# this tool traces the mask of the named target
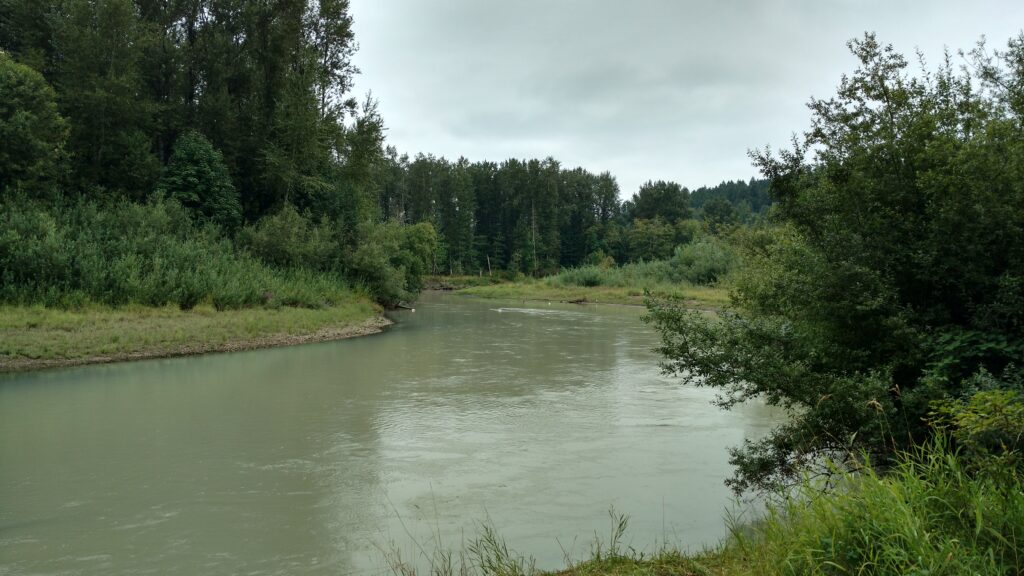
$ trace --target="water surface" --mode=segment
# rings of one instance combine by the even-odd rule
[[[414,311],[396,315],[397,324],[383,334],[344,341],[256,351],[68,369],[0,377],[0,574],[373,574],[385,572],[380,550],[398,546],[409,560],[437,545],[459,549],[488,518],[513,548],[535,555],[541,567],[561,567],[565,554],[585,557],[595,533],[608,534],[610,506],[632,517],[626,543],[647,551],[660,542],[684,546],[711,545],[724,535],[723,515],[732,498],[721,482],[730,472],[725,448],[766,432],[779,416],[759,405],[723,412],[709,405],[714,391],[686,387],[658,373],[654,331],[640,322],[638,308],[491,301],[427,294]]]

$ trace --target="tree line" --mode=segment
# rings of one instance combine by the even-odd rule
[[[381,154],[382,123],[371,102],[360,105],[348,95],[355,70],[350,61],[355,48],[347,0],[296,0],[269,2],[239,2],[235,0],[44,0],[37,2],[12,1],[0,4],[0,46],[20,62],[41,73],[55,91],[59,114],[66,119],[66,139],[61,146],[67,172],[54,174],[51,190],[74,191],[93,198],[116,197],[145,200],[153,193],[182,136],[195,133],[218,152],[237,192],[241,214],[225,214],[224,220],[244,218],[251,222],[287,203],[351,224],[363,219],[373,205],[370,176]]]
[[[675,182],[648,181],[629,199],[622,202],[617,181],[608,171],[596,174],[581,168],[566,168],[553,158],[491,162],[471,162],[464,158],[453,161],[421,153],[412,158],[388,147],[386,169],[378,195],[382,218],[408,223],[430,222],[439,233],[440,245],[435,269],[442,274],[473,274],[501,269],[531,275],[552,274],[562,269],[610,261],[621,263],[667,259],[678,245],[689,243],[705,229],[714,232],[737,224],[750,223],[764,216],[770,203],[764,198],[766,181],[725,182],[715,187],[697,189],[703,205],[693,206],[691,191]]]
[[[665,259],[705,227],[712,231],[756,218],[766,210],[763,182],[730,182],[694,193],[672,182],[649,182],[624,203],[613,175],[565,167],[553,158],[491,162],[450,161],[421,153],[412,158],[385,147],[384,123],[371,97],[359,102],[351,96],[355,46],[348,0],[282,0],[268,3],[231,0],[12,0],[0,4],[0,64],[4,75],[0,186],[5,203],[17,198],[66,211],[69,204],[174,201],[185,207],[195,227],[214,226],[237,250],[279,269],[300,268],[340,274],[390,303],[411,296],[422,272],[477,274],[499,270],[538,276],[581,264]],[[9,225],[40,220],[8,211]],[[40,238],[44,232],[28,226],[21,236]]]
[[[144,284],[167,284],[166,294],[145,299],[156,304],[168,298],[190,306],[196,297],[175,296],[216,284],[219,270],[249,270],[248,261],[280,271],[302,269],[331,276],[365,289],[385,304],[411,296],[437,243],[430,225],[403,227],[383,223],[377,213],[378,176],[383,163],[384,125],[371,98],[359,103],[349,95],[355,69],[350,61],[355,48],[348,0],[286,0],[271,2],[240,2],[236,0],[44,0],[0,2],[0,189],[6,234],[0,247],[0,271],[7,280],[5,294],[20,301],[42,297],[19,254],[35,251],[50,254],[51,276],[64,292],[112,303],[125,300],[113,294],[144,294]],[[131,214],[167,234],[163,249],[138,252],[124,243],[89,240],[98,234],[69,234],[96,213],[113,215],[106,223],[128,231],[121,216]],[[132,284],[112,288],[84,266],[98,252],[107,260],[133,262],[124,271]],[[263,272],[246,275],[254,284],[233,301],[255,302],[257,293],[271,294]],[[172,246],[201,241],[211,257],[196,262]],[[170,228],[160,224],[177,211],[168,202],[182,206],[189,218]],[[212,260],[244,263],[217,268]],[[153,270],[153,258],[164,263],[164,271]],[[126,204],[148,207],[139,212]]]

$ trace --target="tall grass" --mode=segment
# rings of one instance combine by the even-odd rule
[[[0,204],[0,302],[21,305],[39,304],[58,307],[76,307],[92,302],[110,305],[140,304],[150,306],[176,305],[188,310],[200,303],[210,303],[218,309],[235,309],[262,306],[321,307],[352,299],[352,292],[339,276],[296,269],[285,271],[274,269],[243,253],[236,252],[230,240],[223,238],[215,228],[197,226],[178,203],[161,201],[145,204],[125,202],[103,207],[86,202],[56,207],[43,207],[29,203],[9,202]]]
[[[459,552],[444,548],[427,549],[417,543],[421,569],[417,568],[417,561],[406,561],[400,549],[394,546],[384,550],[384,559],[393,576],[416,576],[422,573],[431,576],[531,576],[544,573],[537,568],[535,559],[512,549],[491,522],[487,521],[479,526],[479,534]],[[613,562],[636,556],[636,552],[631,549],[625,550],[622,545],[622,540],[627,530],[629,520],[628,516],[617,512],[612,507],[609,511],[612,526],[606,542],[596,533],[591,545],[591,562]],[[577,566],[567,552],[566,560],[570,572]],[[435,541],[441,542],[441,534],[435,534]]]
[[[735,529],[727,551],[752,567],[751,574],[775,575],[832,574],[1006,575],[1024,574],[1024,494],[1018,470],[1006,469],[973,474],[967,472],[960,458],[948,450],[941,440],[901,459],[895,468],[883,477],[870,468],[844,475],[841,488],[836,493],[822,493],[810,482],[786,502],[769,508],[768,517],[749,534]]]

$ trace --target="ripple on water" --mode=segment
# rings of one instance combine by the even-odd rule
[[[63,573],[117,575],[154,573],[311,574],[386,574],[379,552],[392,538],[404,541],[408,560],[436,538],[458,549],[489,518],[513,548],[536,555],[542,568],[557,568],[565,563],[561,544],[607,532],[609,505],[632,516],[630,538],[640,546],[660,540],[667,529],[680,547],[712,544],[725,532],[721,514],[732,498],[721,482],[730,472],[725,447],[759,434],[778,419],[756,409],[726,413],[711,406],[712,391],[684,387],[658,373],[657,335],[630,310],[552,305],[495,307],[495,302],[428,294],[394,329],[372,338],[271,350],[84,369],[0,381],[0,574]]]

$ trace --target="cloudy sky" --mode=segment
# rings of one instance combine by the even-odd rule
[[[373,92],[388,126],[388,143],[411,155],[423,151],[453,159],[463,155],[471,160],[554,157],[567,166],[581,166],[593,172],[611,171],[627,198],[646,179],[671,179],[691,188],[755,176],[746,151],[767,145],[780,146],[808,126],[807,99],[832,95],[841,75],[856,66],[844,43],[868,30],[910,57],[917,48],[934,64],[945,49],[969,49],[984,34],[992,47],[1001,47],[1024,26],[1024,1],[777,0],[351,0],[359,49],[354,60],[363,73],[357,78],[356,93]]]

